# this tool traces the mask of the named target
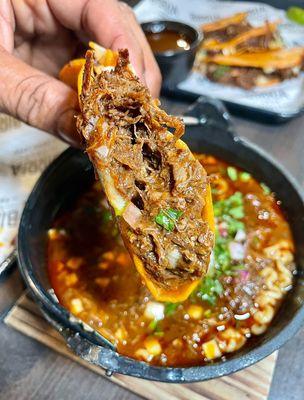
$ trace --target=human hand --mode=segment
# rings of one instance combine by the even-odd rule
[[[158,96],[161,82],[161,76],[152,52],[140,27],[132,11],[126,4],[113,0],[0,0],[0,111],[11,115],[20,119],[28,124],[53,134],[73,145],[79,145],[80,140],[75,127],[75,117],[78,107],[78,98],[76,93],[63,83],[56,79],[60,68],[68,61],[74,57],[81,42],[92,40],[105,47],[115,50],[128,47],[131,61],[139,78],[148,86],[153,96]]]

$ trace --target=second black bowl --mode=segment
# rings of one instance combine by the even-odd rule
[[[185,36],[189,40],[190,47],[188,50],[168,51],[159,53],[155,52],[154,54],[161,71],[163,79],[163,85],[165,88],[172,89],[187,77],[192,68],[197,50],[201,40],[201,35],[197,30],[189,25],[180,22],[172,21],[162,20],[160,21],[156,21],[144,23],[141,25],[144,32],[146,33],[160,33],[166,31],[175,32]]]

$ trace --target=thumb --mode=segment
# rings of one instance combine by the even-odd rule
[[[79,147],[81,141],[76,129],[75,118],[77,114],[78,104],[78,98],[76,93],[67,86],[58,80],[28,65],[12,55],[0,46],[0,111],[11,115],[30,125],[56,135],[70,144]]]

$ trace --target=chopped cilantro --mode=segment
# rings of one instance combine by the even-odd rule
[[[244,264],[237,264],[239,265],[235,265],[232,267],[233,271],[241,271],[246,269],[246,268]]]
[[[157,319],[153,319],[148,326],[148,327],[153,333],[153,335],[161,337],[162,336],[164,336],[164,332],[162,331],[160,326],[159,325],[159,321]]]
[[[239,205],[241,206],[238,206],[231,208],[229,212],[230,216],[236,219],[240,219],[244,218],[244,210],[243,205]]]
[[[164,212],[168,215],[168,217],[172,219],[177,220],[180,218],[183,213],[182,211],[178,210],[176,210],[171,208]]]
[[[173,303],[167,302],[166,304],[165,302],[165,307],[164,312],[165,316],[170,316],[174,314],[176,310],[179,305],[179,303]]]
[[[237,169],[231,166],[230,165],[227,169],[227,174],[229,178],[233,181],[236,181],[238,178],[238,174]]]
[[[149,323],[148,328],[152,331],[155,336],[159,336],[160,337],[164,335],[164,333],[161,329],[158,320],[154,319]]]
[[[213,73],[213,78],[216,80],[220,80],[226,73],[230,71],[230,67],[228,66],[222,65],[218,65],[216,69]]]
[[[199,290],[201,299],[208,302],[212,305],[215,305],[218,296],[223,293],[223,289],[222,285],[218,279],[214,277],[208,276],[206,276],[202,281]]]
[[[155,217],[155,221],[156,223],[164,228],[168,231],[173,231],[175,226],[175,222],[180,218],[183,213],[182,211],[177,210],[170,208],[167,210],[160,210],[159,214]]]
[[[216,234],[216,238],[214,250],[214,254],[216,267],[217,270],[221,270],[223,271],[228,268],[231,262],[231,259],[227,244],[227,239],[220,236],[220,235]]]
[[[270,189],[266,184],[262,182],[263,183],[260,183],[261,188],[262,188],[265,195],[267,195],[271,194],[271,190]]]
[[[245,228],[245,226],[243,222],[236,219],[229,215],[225,215],[222,219],[226,222],[228,226],[227,228],[229,236],[230,236],[234,237],[238,230],[244,230]],[[239,214],[235,213],[234,215],[241,215],[239,212]]]
[[[241,181],[244,182],[248,182],[251,178],[251,174],[250,174],[246,172],[244,172],[240,173],[240,177],[239,175]]]
[[[230,214],[230,211],[238,207],[243,207],[243,197],[242,193],[236,191],[233,195],[226,199],[217,201],[214,205],[214,213],[216,217],[229,215],[234,216]]]
[[[106,209],[105,208],[102,212],[102,222],[104,223],[108,223],[108,222],[113,220],[113,219],[112,215],[110,211]]]
[[[158,320],[155,319],[153,320],[149,323],[148,328],[153,331],[155,330],[158,324]]]
[[[166,229],[168,231],[173,231],[175,226],[174,221],[167,216],[163,211],[160,211],[158,215],[155,218],[155,222],[159,225]]]
[[[238,230],[245,230],[245,225],[241,220],[244,216],[244,209],[243,196],[240,192],[236,192],[232,196],[214,203],[214,210],[217,220],[217,224],[225,224],[226,236],[221,236],[219,231],[216,229],[214,253],[214,261],[209,269],[209,273],[202,281],[198,290],[198,294],[201,299],[215,306],[218,297],[223,293],[223,287],[220,281],[220,277],[224,275],[232,276],[239,270],[243,270],[247,268],[241,263],[236,265],[232,258],[229,249],[229,243],[233,241]]]

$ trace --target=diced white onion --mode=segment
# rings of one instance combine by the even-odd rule
[[[174,247],[170,249],[167,254],[167,258],[171,267],[171,268],[175,268],[177,264],[179,259],[180,259],[181,255],[179,251],[176,247]]]
[[[298,66],[296,66],[292,68],[292,72],[295,74],[298,74],[300,71],[300,67]]]
[[[104,146],[100,146],[97,150],[96,148],[96,152],[101,159],[102,159],[106,158],[109,152],[109,148],[107,146],[103,145]]]
[[[237,231],[236,235],[234,240],[237,242],[242,242],[246,240],[246,235],[245,231],[240,229],[240,230]]]
[[[260,86],[264,86],[268,84],[269,80],[268,78],[262,75],[259,75],[256,79],[256,85]]]
[[[231,242],[230,242],[228,246],[230,254],[232,259],[236,261],[240,261],[244,259],[245,255],[245,247],[241,244],[237,242],[233,241]]]
[[[215,264],[215,260],[214,251],[212,251],[210,255],[209,263],[207,271],[207,275],[212,275],[213,269],[214,271]]]
[[[142,214],[139,208],[135,206],[132,202],[130,202],[125,209],[122,215],[122,216],[127,223],[134,229],[136,229],[136,228],[140,222],[142,215]]]
[[[151,302],[151,301],[147,303],[144,313],[144,316],[149,319],[156,320],[160,320],[164,318],[164,304],[156,302]]]
[[[217,329],[220,333],[220,331],[224,331],[226,329],[225,325],[219,325],[218,327],[217,325]]]
[[[264,73],[269,74],[273,73],[275,70],[275,69],[270,67],[268,68],[264,68],[263,71]]]
[[[99,177],[101,180],[109,202],[114,209],[116,215],[121,215],[125,208],[127,203],[126,199],[123,198],[118,191],[115,186],[113,179],[108,170],[104,170],[102,174],[99,170],[97,170]]]
[[[94,68],[95,71],[99,74],[104,71],[113,71],[115,68],[115,66],[107,66],[95,65]]]

